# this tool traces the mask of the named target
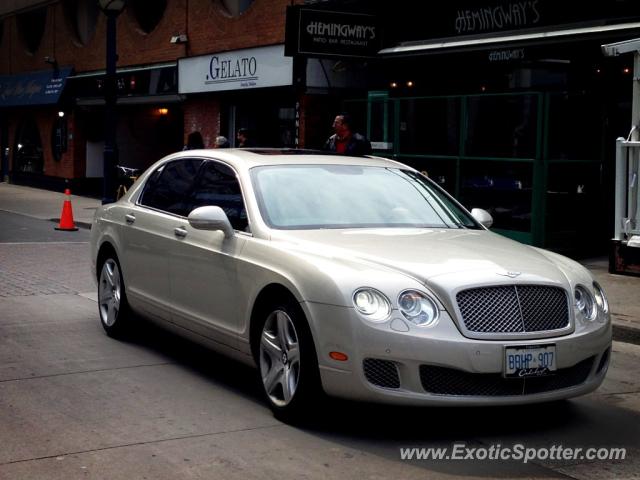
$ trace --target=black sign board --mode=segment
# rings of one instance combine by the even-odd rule
[[[294,7],[288,7],[285,48],[285,55],[290,56],[299,55],[313,57],[341,57],[364,58],[377,56],[377,52],[382,48],[380,25],[376,16],[368,14],[348,12],[341,12]]]

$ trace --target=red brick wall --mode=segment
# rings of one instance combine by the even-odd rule
[[[168,0],[165,12],[160,22],[154,30],[147,34],[140,29],[131,9],[127,9],[117,18],[117,43],[120,66],[160,63],[183,57],[280,43],[284,43],[286,6],[290,4],[290,0],[257,0],[240,16],[233,18],[227,15],[218,2],[211,0]],[[45,7],[48,11],[45,31],[39,49],[33,54],[27,54],[17,31],[15,15],[4,18],[4,33],[0,43],[0,74],[34,71],[50,68],[43,60],[45,56],[55,57],[60,65],[73,65],[78,72],[104,69],[105,57],[106,16],[99,14],[95,33],[85,46],[78,42],[61,1]],[[189,44],[170,44],[170,36],[186,32],[189,39]]]
[[[188,19],[189,31],[189,56],[200,55],[212,52],[232,50],[264,45],[284,43],[286,6],[292,3],[288,0],[257,0],[242,14],[234,19],[228,16],[218,2],[210,0],[190,0],[189,5]]]
[[[200,131],[206,148],[212,148],[216,136],[220,135],[220,108],[218,99],[204,98],[195,98],[187,100],[183,105],[184,117],[184,143],[186,144],[188,134],[194,131]]]

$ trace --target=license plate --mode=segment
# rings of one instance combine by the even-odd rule
[[[556,349],[555,345],[534,345],[530,346],[505,347],[505,356],[504,377],[517,377],[519,378],[544,376],[551,374],[557,369],[556,364]]]

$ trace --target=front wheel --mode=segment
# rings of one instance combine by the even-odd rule
[[[321,396],[317,359],[312,337],[304,316],[297,305],[284,303],[271,308],[264,321],[260,336],[258,364],[264,392],[271,407],[277,417],[287,421],[299,420],[305,409]]]
[[[131,319],[121,272],[119,264],[115,257],[107,257],[103,263],[100,272],[98,290],[98,304],[101,323],[107,334],[113,337],[120,337],[127,332],[130,326]]]

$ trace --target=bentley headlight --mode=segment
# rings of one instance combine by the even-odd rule
[[[354,292],[353,301],[356,310],[369,320],[375,322],[380,322],[384,321],[389,317],[391,310],[391,306],[389,301],[385,295],[375,289],[369,288],[360,288]]]
[[[609,303],[603,289],[598,282],[593,282],[593,289],[595,296],[596,300],[596,304],[599,310],[604,314],[600,317],[603,322],[608,318],[609,310]]]
[[[593,297],[585,287],[581,286],[577,286],[574,293],[575,299],[575,306],[577,310],[582,316],[585,320],[592,321],[596,318],[597,314],[596,308],[596,304]]]
[[[438,308],[434,301],[425,294],[419,291],[412,290],[408,290],[401,293],[398,298],[398,309],[407,320],[418,326],[429,326],[435,323],[438,317]]]
[[[606,314],[609,312],[609,306],[604,291],[600,285],[595,281],[593,284],[596,304],[600,311]]]

